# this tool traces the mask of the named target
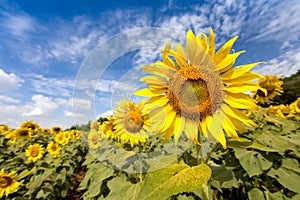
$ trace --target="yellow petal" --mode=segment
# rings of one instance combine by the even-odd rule
[[[199,122],[194,120],[188,119],[186,119],[185,124],[185,126],[184,131],[187,137],[192,141],[196,138],[198,131],[198,126]]]
[[[141,68],[146,72],[150,74],[158,75],[159,76],[169,79],[172,75],[173,74],[172,69],[171,69],[164,64],[157,62],[150,66],[142,66]]]
[[[140,96],[144,96],[149,97],[162,95],[161,94],[167,90],[163,89],[155,89],[145,88],[140,90],[139,90],[135,92],[134,91],[134,95]]]
[[[224,129],[229,136],[236,139],[239,138],[239,137],[236,131],[235,132],[235,127],[228,117],[226,115],[225,120],[223,124]]]
[[[158,96],[152,97],[147,101],[147,104],[151,104],[152,107],[157,105],[158,106],[163,106],[168,103],[169,99],[165,97],[167,96],[163,95],[162,96]]]
[[[144,81],[146,84],[150,86],[155,85],[167,86],[168,83],[166,79],[156,76],[145,76],[141,78],[140,81]]]
[[[210,31],[209,42],[210,43],[209,46],[210,46],[209,51],[209,55],[212,57],[214,57],[215,49],[215,41],[213,29],[210,27]]]
[[[167,114],[167,115],[163,129],[160,131],[164,132],[169,128],[175,119],[176,113],[177,112],[172,111]]]
[[[249,82],[245,83],[237,83],[225,86],[224,89],[229,92],[234,93],[239,93],[247,91],[251,91],[261,89],[261,87],[256,83]]]
[[[250,70],[254,67],[259,64],[265,64],[265,62],[255,62],[257,63],[253,63],[246,65],[238,66],[233,69],[226,72],[227,73],[222,74],[222,79],[224,80],[237,78],[241,76]]]
[[[224,81],[222,77],[222,79],[224,83],[231,84],[237,83],[246,82],[258,79],[265,77],[264,76],[258,73],[252,72],[246,72],[246,73],[239,77],[231,79],[224,79]]]
[[[174,136],[175,144],[177,145],[178,140],[183,131],[183,130],[185,126],[185,118],[178,115],[175,117],[174,130]]]
[[[218,51],[215,55],[214,57],[214,61],[216,65],[217,65],[223,61],[227,56],[230,52],[232,48],[232,46],[237,39],[239,37],[237,36],[233,38],[226,42]]]
[[[251,109],[257,111],[259,108],[256,103],[252,100],[240,98],[230,97],[232,96],[227,96],[227,98],[225,98],[225,102],[231,106],[235,108],[244,109]]]
[[[250,127],[255,127],[257,126],[256,123],[255,123],[251,120],[241,111],[237,109],[232,107],[229,105],[224,105],[223,107],[222,105],[222,110],[228,115],[236,119],[241,121],[242,122],[246,125]]]
[[[224,149],[226,149],[226,139],[224,135],[223,128],[222,126],[225,120],[225,115],[220,112],[218,112],[213,115],[211,119],[211,123],[208,128],[210,133],[217,141],[221,143]]]
[[[229,54],[225,57],[223,61],[218,64],[217,63],[217,67],[220,72],[224,72],[230,69],[234,64],[236,60],[240,54],[246,52],[244,51],[240,51],[232,54]]]

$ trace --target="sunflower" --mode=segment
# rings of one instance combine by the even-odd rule
[[[268,116],[271,114],[276,115],[277,113],[278,108],[279,110],[279,106],[271,106],[273,105],[269,106],[266,110],[266,111],[265,115]]]
[[[70,130],[71,136],[72,139],[76,140],[80,139],[80,136],[78,130]]]
[[[107,121],[103,122],[103,123],[100,127],[105,136],[109,139],[117,139],[118,137],[117,132],[116,134],[115,126],[114,121],[115,123],[115,118],[113,117],[107,117]]]
[[[51,133],[53,135],[55,135],[61,132],[63,132],[62,128],[59,126],[54,126],[53,128],[52,126]]]
[[[278,109],[276,114],[278,117],[285,118],[293,117],[294,115],[294,110],[292,106],[288,105],[280,105]]]
[[[32,135],[32,131],[30,129],[26,128],[18,128],[20,129],[16,129],[13,131],[13,135],[14,134],[16,138],[23,139],[27,139],[31,137]]]
[[[55,142],[51,142],[47,145],[47,149],[49,153],[51,156],[51,157],[56,158],[60,156],[60,153],[61,149],[58,144],[54,143]]]
[[[27,149],[26,152],[26,156],[27,156],[29,161],[36,162],[36,161],[41,159],[43,157],[44,153],[44,149],[42,145],[38,144],[32,144],[34,145],[30,145]]]
[[[70,131],[64,131],[63,134],[64,132],[64,137],[67,139],[71,139],[71,135],[72,136]]]
[[[293,110],[297,113],[300,113],[300,96],[296,101],[291,104],[291,106],[295,109]]]
[[[204,32],[196,36],[190,29],[186,36],[186,50],[180,43],[172,50],[169,42],[163,52],[162,60],[147,66],[142,66],[143,71],[153,75],[141,78],[151,88],[146,88],[136,91],[134,95],[150,97],[147,103],[157,110],[155,116],[165,122],[161,132],[165,132],[164,139],[167,140],[174,134],[176,144],[183,130],[187,137],[195,143],[199,143],[198,130],[211,141],[219,141],[226,149],[226,141],[224,132],[234,138],[238,138],[237,131],[242,132],[246,131],[243,124],[253,127],[257,125],[245,115],[240,109],[250,109],[256,111],[258,107],[253,99],[244,92],[259,89],[265,90],[251,81],[263,77],[262,75],[248,71],[261,62],[233,67],[236,59],[243,51],[230,53],[233,44],[237,38],[236,36],[228,41],[215,53],[215,40],[213,32],[211,28],[209,38]]]
[[[16,171],[11,171],[9,174],[5,173],[4,168],[2,168],[0,172],[0,197],[1,199],[4,195],[5,194],[7,196],[12,193],[18,190],[19,187],[21,183],[19,182],[18,181],[16,177]]]
[[[261,103],[266,104],[264,103],[269,103],[269,100],[272,100],[275,96],[280,95],[283,93],[283,88],[281,87],[283,83],[284,82],[280,80],[282,76],[266,75],[265,77],[260,79],[258,83],[261,87],[266,89],[267,90],[267,94],[266,94],[261,90],[259,89],[255,91],[253,95],[256,100]]]
[[[94,131],[90,131],[92,132],[89,132],[87,140],[89,147],[93,149],[96,149],[101,146],[100,139],[101,138],[99,133]]]
[[[8,143],[13,144],[18,144],[16,136],[14,132],[15,131],[13,131],[9,132],[9,133],[5,135],[5,138],[11,139],[8,141]]]
[[[90,130],[92,131],[96,131],[97,133],[100,129],[100,123],[98,121],[94,121],[90,123]]]
[[[130,142],[131,146],[141,143],[145,143],[148,138],[148,133],[152,133],[151,132],[154,127],[154,122],[150,120],[150,110],[145,108],[145,101],[142,100],[138,105],[128,99],[119,101],[119,108],[114,108],[115,128],[115,133],[119,138],[122,143]]]
[[[60,132],[56,134],[54,139],[55,141],[56,142],[64,146],[65,145],[69,143],[69,139],[65,137],[65,136],[64,132]]]
[[[4,134],[4,135],[8,133],[11,129],[10,126],[2,124],[1,126],[0,124],[0,134]]]
[[[37,133],[39,130],[39,125],[37,123],[30,120],[28,120],[26,121],[21,123],[20,126],[21,129],[27,129],[33,134]]]
[[[51,130],[48,128],[44,128],[40,131],[44,134],[47,135],[51,135]]]

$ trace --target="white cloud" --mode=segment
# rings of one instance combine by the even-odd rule
[[[56,103],[53,101],[51,97],[47,97],[39,94],[40,95],[36,95],[32,96],[31,101],[32,99],[33,103],[29,105],[31,107],[29,111],[30,112],[23,112],[22,115],[27,116],[45,116],[53,111],[58,107]]]
[[[9,74],[5,72],[0,68],[0,93],[16,89],[20,86],[22,82],[25,82],[20,77],[13,73],[9,73]]]
[[[109,110],[107,111],[103,112],[105,113],[98,114],[100,115],[96,118],[102,117],[105,118],[106,117],[114,115],[113,114],[113,110]]]
[[[265,65],[260,65],[260,66],[253,69],[253,71],[255,71],[265,75],[266,74],[281,75],[287,77],[293,74],[294,74],[300,70],[300,48],[297,49],[289,51],[282,55],[277,58],[272,59]]]
[[[0,95],[0,102],[11,103],[15,104],[13,103],[18,103],[21,101],[18,99],[16,99],[8,96]]]
[[[89,99],[73,98],[73,104],[77,109],[86,110],[90,109],[92,107],[92,103],[90,99]]]

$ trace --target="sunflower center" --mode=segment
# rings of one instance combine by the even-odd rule
[[[12,184],[13,181],[11,177],[3,176],[1,177],[0,178],[0,188],[5,188]]]
[[[299,109],[300,107],[300,100],[296,102],[298,103],[296,104]]]
[[[98,142],[98,137],[97,136],[93,136],[92,138],[92,142],[95,146]]]
[[[54,144],[51,148],[52,151],[56,151],[57,150],[57,146],[55,145]]]
[[[19,131],[19,135],[21,136],[25,136],[24,137],[29,135],[29,133],[27,129],[23,129]]]
[[[143,117],[141,116],[139,112],[135,111],[129,111],[125,117],[125,122],[124,124],[125,128],[131,132],[137,132],[141,130],[144,123]]]
[[[38,154],[38,150],[32,150],[30,155],[33,157],[36,157]]]
[[[177,71],[169,81],[169,89],[167,92],[167,96],[171,105],[178,114],[182,115],[191,119],[203,118],[209,115],[218,110],[221,106],[224,97],[223,90],[223,85],[219,74],[215,73],[217,72],[210,71],[204,67],[199,70],[189,64],[188,66],[183,67],[178,73]]]

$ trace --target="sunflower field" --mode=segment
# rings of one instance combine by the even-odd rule
[[[138,102],[134,102],[129,99],[121,99],[112,116],[90,122],[88,130],[72,129],[64,130],[59,126],[43,128],[36,122],[29,120],[20,124],[18,128],[12,129],[7,125],[0,125],[0,199],[74,199],[151,200],[176,199],[181,200],[204,199],[222,200],[237,199],[261,200],[300,199],[300,95],[289,104],[282,104],[275,99],[284,93],[282,77],[271,75],[264,76],[249,70],[265,62],[259,62],[235,66],[235,61],[244,51],[235,52],[232,47],[237,37],[228,40],[220,49],[216,50],[214,31],[210,29],[210,35],[202,33],[195,35],[191,30],[186,33],[186,47],[178,43],[173,49],[169,42],[162,51],[162,59],[140,67],[149,75],[140,78],[148,87],[135,91],[134,95],[146,98]]]

